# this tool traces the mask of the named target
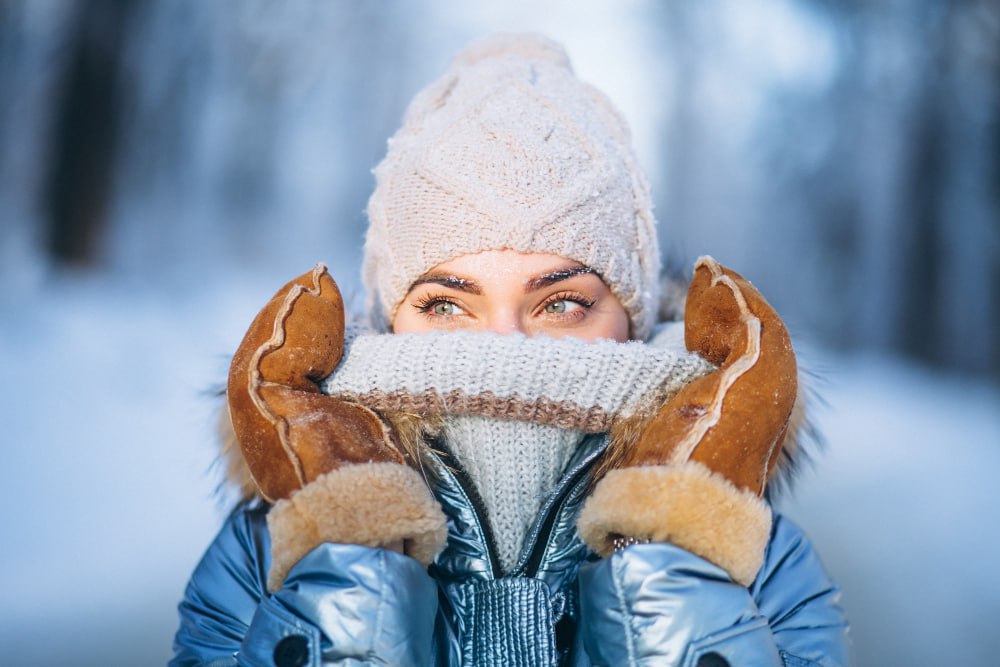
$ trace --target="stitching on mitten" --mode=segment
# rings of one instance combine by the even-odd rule
[[[285,324],[299,298],[305,294],[320,296],[321,292],[320,278],[327,270],[323,263],[318,263],[312,271],[313,287],[309,288],[302,285],[295,285],[285,297],[274,320],[272,336],[255,351],[250,361],[250,371],[248,375],[248,393],[260,413],[276,428],[282,448],[293,467],[300,486],[305,486],[306,480],[302,462],[291,447],[289,436],[289,427],[287,421],[274,412],[258,392],[262,382],[261,366],[264,356],[281,348],[286,341]]]
[[[719,264],[712,257],[702,256],[696,263],[695,270],[705,265],[712,273],[712,286],[722,283],[731,290],[739,308],[742,322],[746,325],[748,338],[746,351],[732,364],[720,372],[716,393],[708,409],[704,414],[697,419],[685,437],[677,446],[670,459],[670,463],[683,463],[688,461],[709,430],[718,423],[722,415],[722,404],[729,390],[739,378],[755,366],[760,357],[761,322],[751,311],[740,289],[732,279],[723,273]]]

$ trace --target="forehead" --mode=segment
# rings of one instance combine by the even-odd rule
[[[522,253],[510,250],[492,250],[457,257],[432,267],[424,276],[435,275],[452,275],[475,282],[514,281],[527,281],[542,274],[584,268],[580,262],[556,255],[541,253]]]

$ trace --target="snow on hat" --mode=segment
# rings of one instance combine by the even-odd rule
[[[390,140],[387,155],[375,170],[376,186],[368,204],[369,226],[364,250],[363,275],[372,310],[382,326],[390,322],[413,282],[435,265],[465,254],[501,249],[552,254],[575,260],[597,271],[628,312],[633,339],[647,339],[655,321],[658,299],[659,254],[648,185],[635,160],[627,123],[602,93],[575,77],[564,49],[539,35],[500,35],[471,44],[457,55],[444,75],[420,92],[409,105],[402,128]]]

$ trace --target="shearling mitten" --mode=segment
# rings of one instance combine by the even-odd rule
[[[696,264],[685,305],[685,346],[718,366],[715,371],[695,380],[667,401],[642,428],[636,441],[596,486],[579,518],[580,535],[597,554],[608,555],[616,546],[633,540],[668,541],[695,553],[727,570],[735,581],[749,586],[759,571],[770,532],[772,512],[762,496],[781,448],[797,394],[797,365],[786,326],[751,283],[709,257],[701,257]]]
[[[289,569],[310,550],[323,542],[386,546],[402,544],[404,552],[426,565],[442,550],[447,532],[444,515],[418,472],[408,466],[393,440],[391,431],[375,413],[363,406],[323,395],[317,383],[336,369],[344,350],[344,305],[336,284],[322,264],[285,285],[255,318],[235,355],[230,368],[227,396],[232,424],[244,458],[261,495],[274,504],[268,514],[272,561],[268,579],[269,590],[279,589]]]

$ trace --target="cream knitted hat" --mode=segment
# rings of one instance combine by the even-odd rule
[[[414,281],[435,265],[465,254],[500,249],[554,254],[579,262],[598,271],[630,316],[632,338],[645,340],[656,322],[659,254],[647,182],[636,164],[627,124],[603,94],[576,78],[562,47],[536,35],[494,35],[461,51],[443,76],[419,93],[409,105],[402,127],[390,141],[387,155],[375,170],[376,186],[368,205],[369,226],[364,252],[363,277],[378,327],[386,327]]]

